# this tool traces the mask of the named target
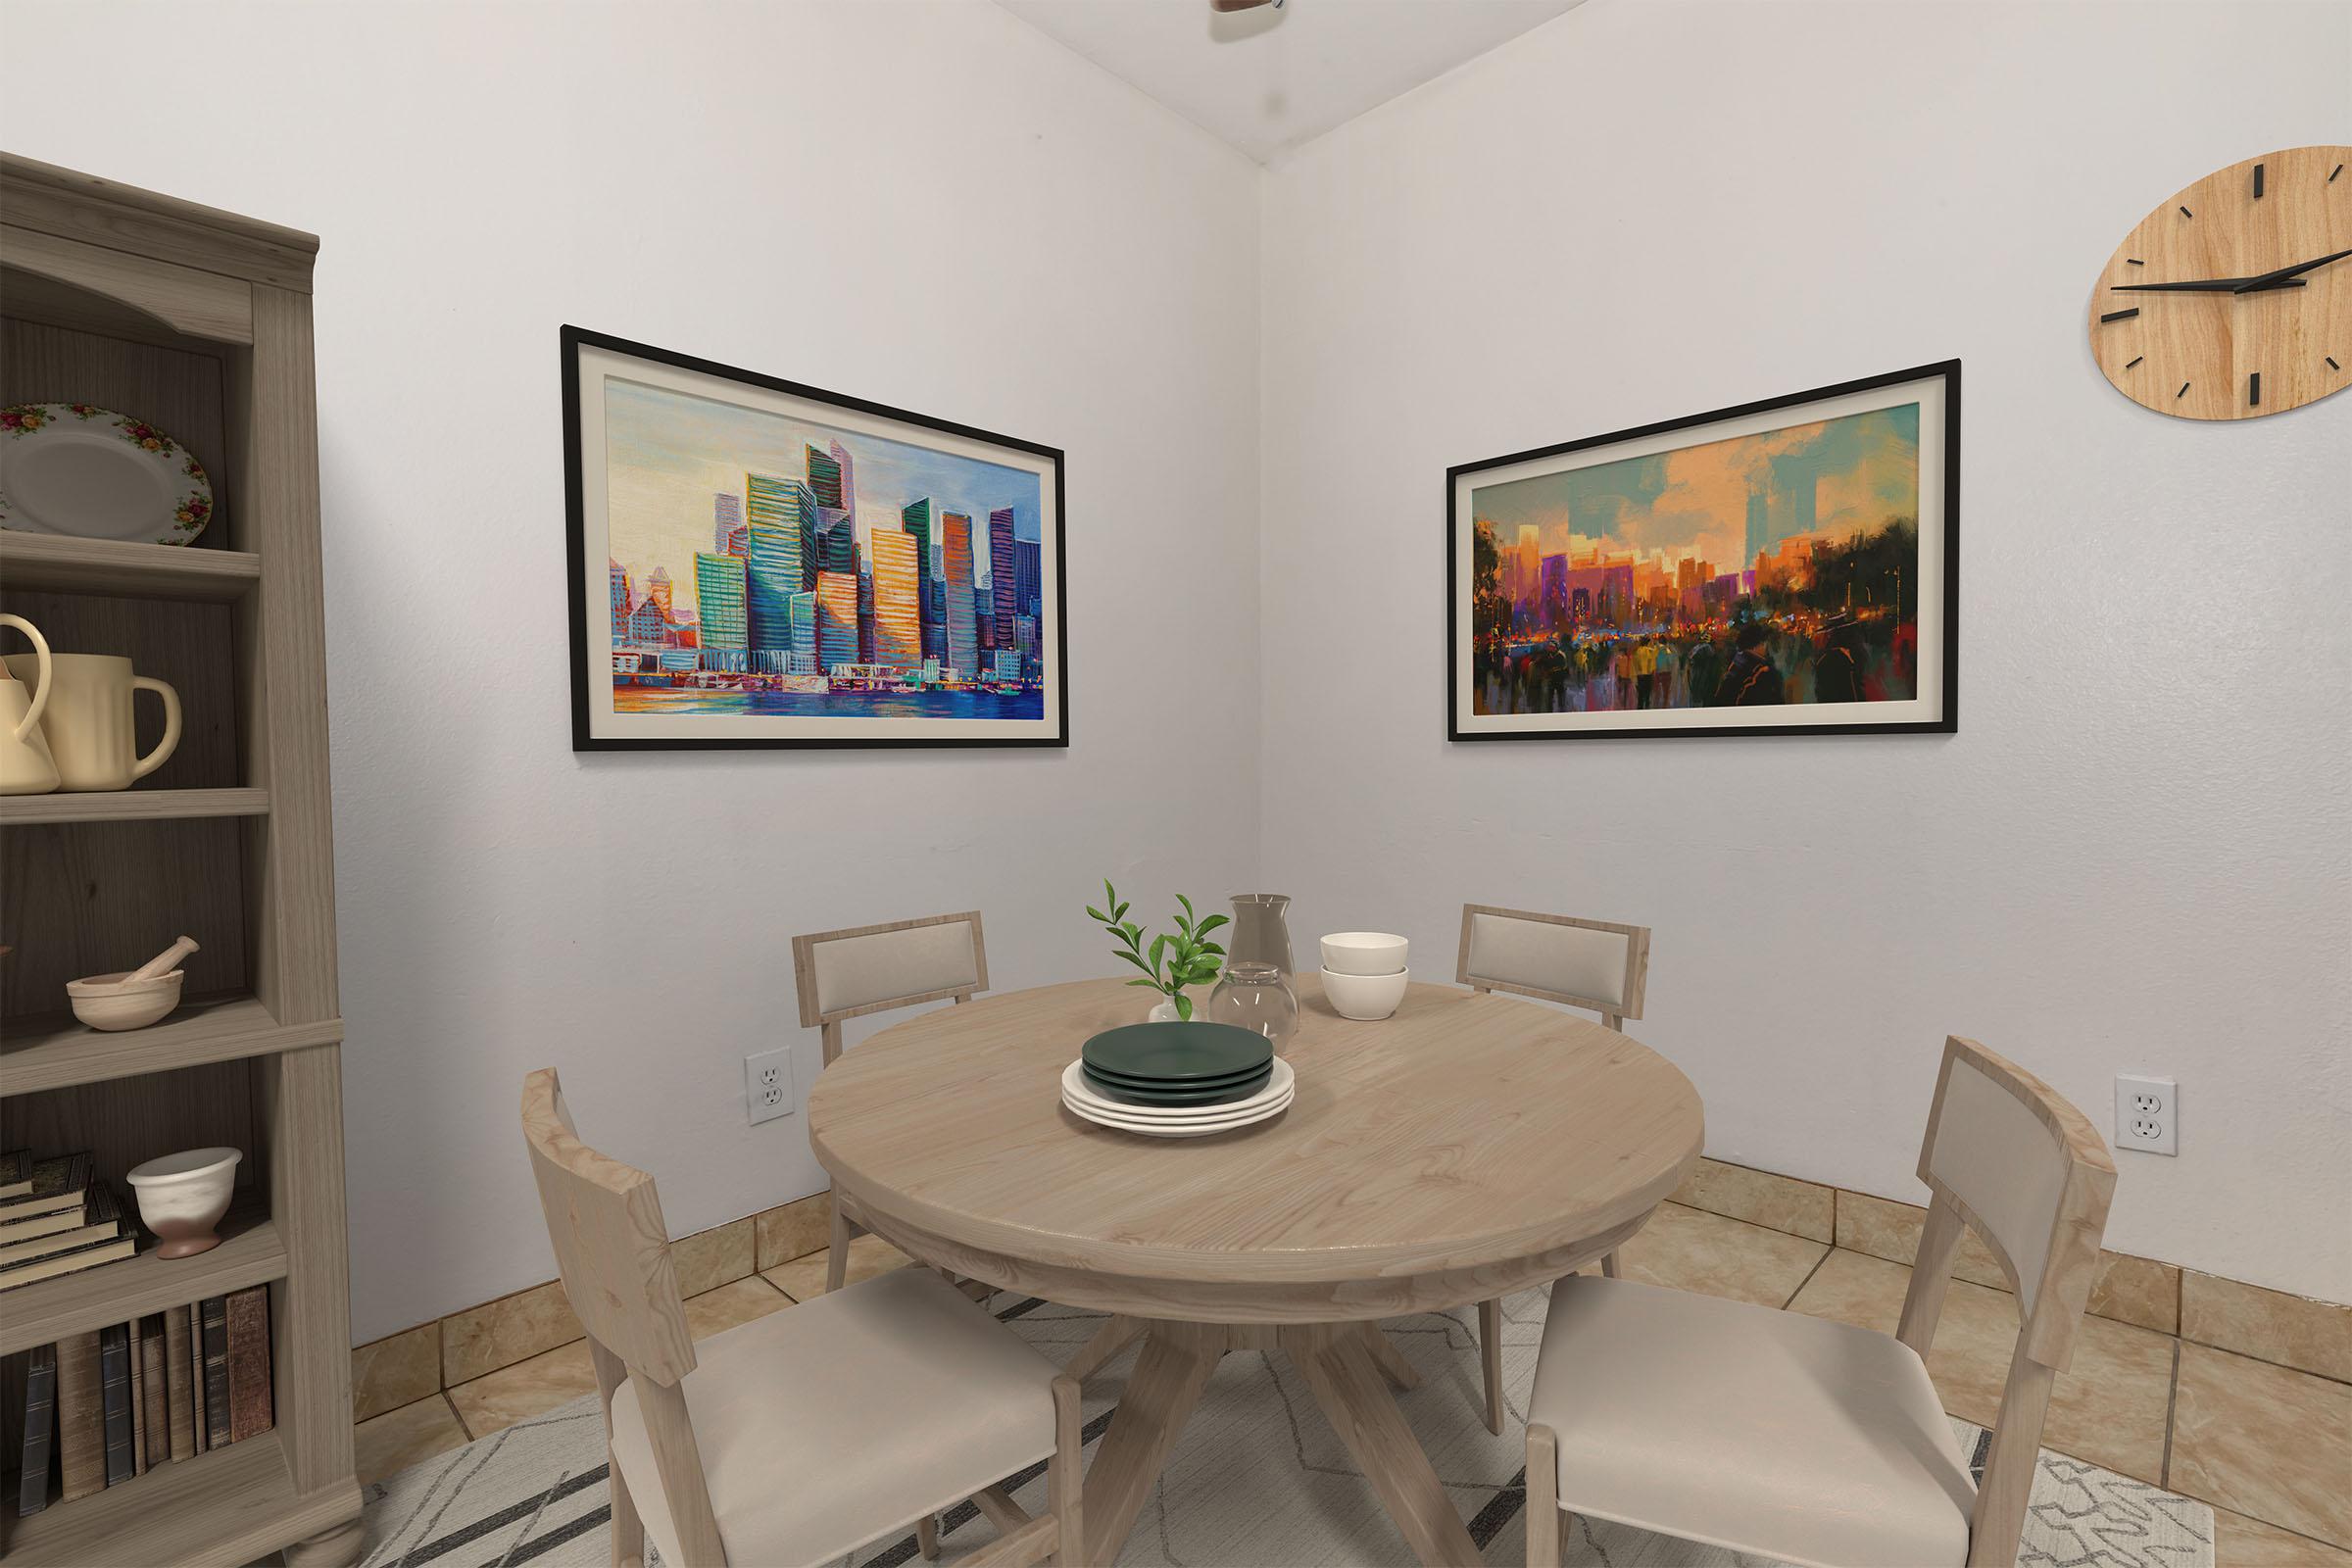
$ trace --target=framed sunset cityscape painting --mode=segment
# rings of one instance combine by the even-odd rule
[[[1067,745],[1060,451],[566,325],[562,329],[574,749]]]
[[[1448,736],[1452,740],[1949,731],[1956,730],[1960,363],[1952,361],[1457,466],[1448,471],[1447,577]]]

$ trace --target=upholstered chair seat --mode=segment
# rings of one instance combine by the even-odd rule
[[[932,1270],[904,1267],[738,1326],[696,1346],[697,1366],[682,1379],[686,1405],[703,1457],[712,1512],[731,1564],[813,1564],[837,1558],[873,1538],[878,1526],[936,1512],[1053,1454],[1057,1440],[1051,1386],[1058,1369]],[[636,1498],[646,1532],[667,1562],[680,1562],[634,1383],[617,1392],[612,1405],[612,1457]]]
[[[1891,1337],[1833,1321],[1632,1282],[1577,1276],[1554,1286],[1528,1418],[1556,1437],[1559,1507],[1681,1539],[1758,1552],[1790,1564],[1957,1566],[1967,1560],[1975,1484],[1920,1355]]]

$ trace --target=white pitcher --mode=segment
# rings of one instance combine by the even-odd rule
[[[0,625],[18,628],[33,645],[34,681],[28,695],[27,686],[0,671],[0,795],[48,793],[59,788],[60,775],[39,724],[52,685],[52,657],[44,636],[29,622],[14,613],[0,613]]]
[[[64,791],[120,791],[163,764],[174,751],[182,728],[180,704],[175,690],[163,680],[135,674],[127,657],[54,653],[46,656],[45,708],[39,721]],[[136,752],[133,695],[142,690],[155,692],[165,704],[165,732],[157,746],[143,757]],[[20,681],[36,672],[34,656],[11,655],[5,662]]]

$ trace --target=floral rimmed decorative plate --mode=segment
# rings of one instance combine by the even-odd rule
[[[215,496],[205,469],[179,442],[144,421],[98,406],[75,403],[39,403],[0,407],[0,527],[95,539],[185,546],[203,532],[212,517]]]

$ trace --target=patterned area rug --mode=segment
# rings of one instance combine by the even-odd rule
[[[1148,1568],[1210,1568],[1214,1565],[1406,1565],[1413,1559],[1295,1372],[1280,1354],[1233,1353],[1219,1368],[1118,1562]],[[367,1568],[434,1564],[469,1568],[540,1563],[549,1568],[600,1568],[609,1562],[609,1504],[601,1422],[593,1395],[416,1466],[367,1490]],[[1523,1435],[1514,1420],[1501,1438],[1485,1431],[1476,1341],[1465,1312],[1397,1320],[1389,1327],[1425,1381],[1399,1401],[1491,1564],[1524,1562]],[[2044,1450],[2018,1561],[2027,1568],[2212,1568],[2213,1514],[2204,1503]],[[1740,1568],[1760,1560],[1580,1517],[1565,1559],[1584,1568]],[[1100,1315],[999,1297],[996,1313],[1057,1363],[1092,1337]],[[1547,1297],[1534,1291],[1505,1302],[1504,1382],[1515,1416],[1524,1409]],[[1129,1349],[1087,1384],[1088,1445],[1101,1440],[1136,1354]],[[992,1528],[966,1503],[944,1518],[943,1562],[995,1539]],[[888,1568],[917,1560],[911,1534],[853,1553],[848,1568]],[[1025,1476],[1013,1495],[1033,1513],[1044,1508],[1043,1471]],[[1981,1465],[1984,1434],[1965,1422],[1954,1425]]]

